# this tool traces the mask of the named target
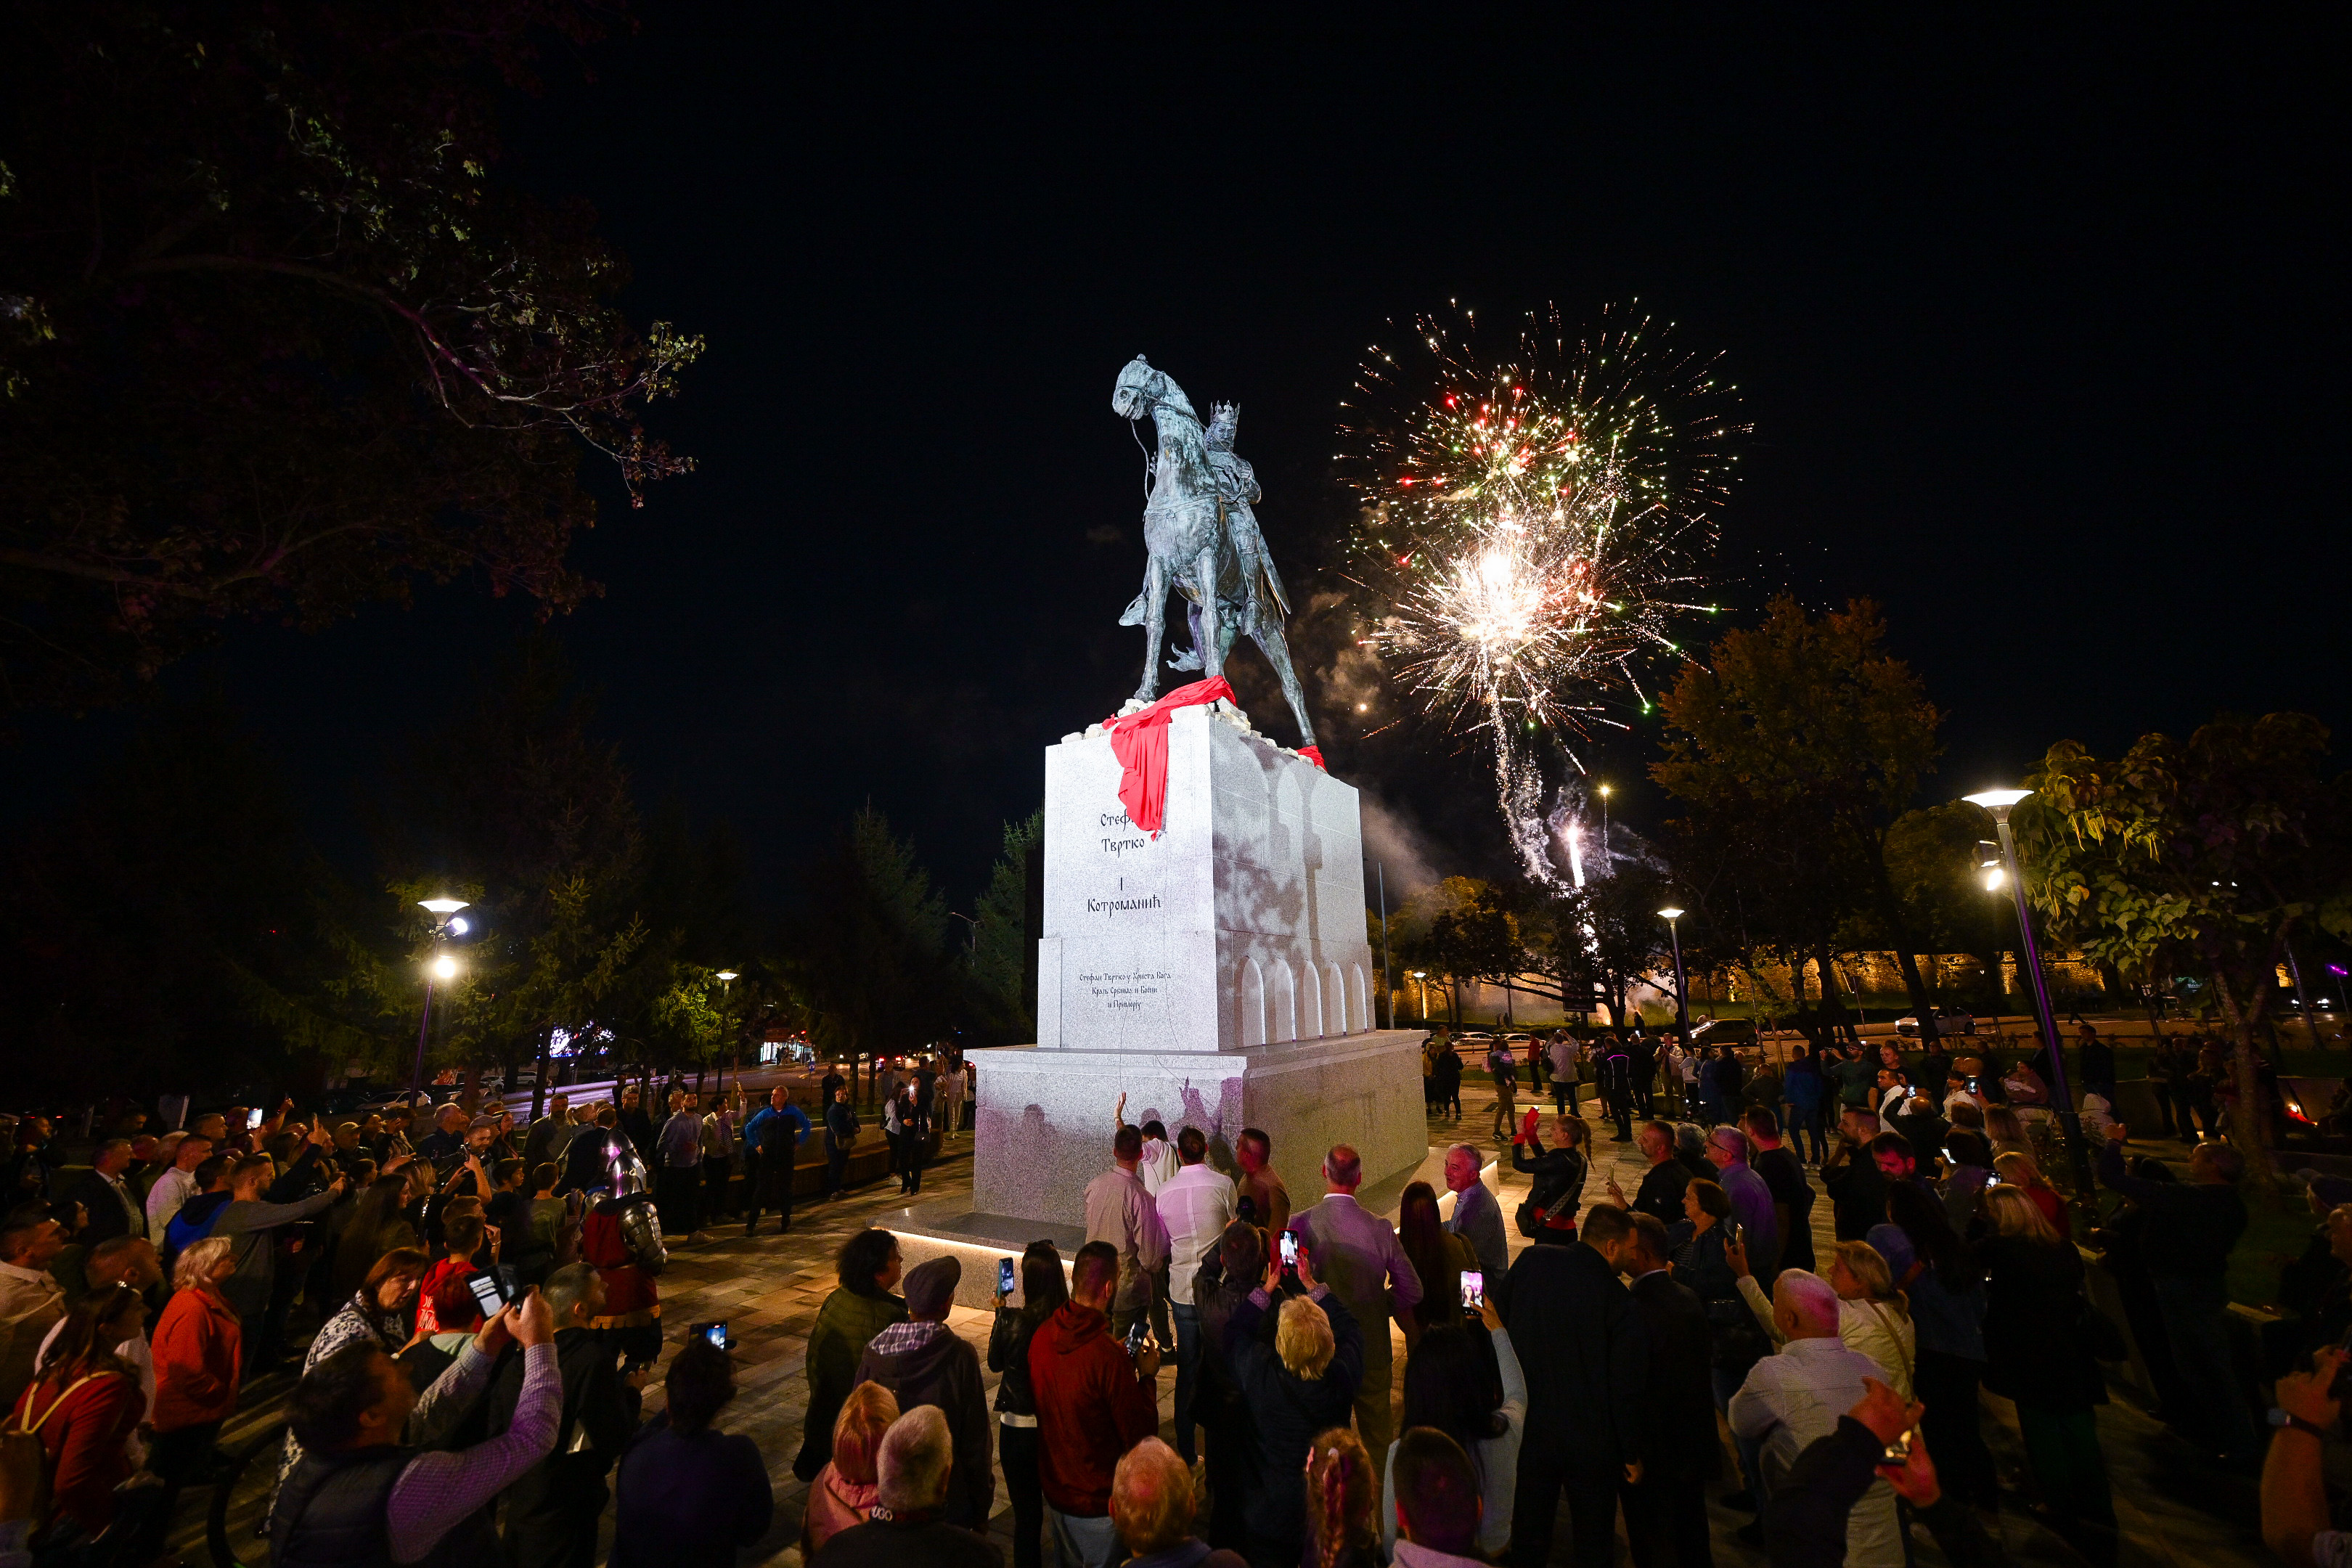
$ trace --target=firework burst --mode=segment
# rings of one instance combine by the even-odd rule
[[[1341,475],[1363,497],[1363,521],[1352,542],[1351,575],[1374,596],[1370,641],[1429,715],[1458,731],[1484,732],[1495,746],[1498,803],[1534,869],[1548,740],[1580,772],[1578,744],[1598,727],[1624,728],[1617,710],[1649,708],[1645,671],[1680,658],[1676,622],[1717,607],[1704,599],[1699,566],[1717,541],[1713,512],[1729,481],[1736,397],[1716,376],[1714,358],[1672,347],[1669,330],[1611,310],[1594,332],[1575,335],[1552,310],[1528,314],[1507,338],[1465,312],[1420,318],[1396,349],[1373,348],[1343,409]]]

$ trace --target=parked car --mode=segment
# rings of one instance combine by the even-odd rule
[[[1758,1040],[1757,1026],[1751,1018],[1705,1018],[1693,1022],[1689,1044],[1715,1046],[1728,1044],[1738,1046],[1753,1046]]]
[[[1963,1009],[1937,1007],[1931,1010],[1938,1036],[1971,1036],[1976,1032],[1974,1016]],[[1919,1033],[1919,1022],[1916,1014],[1897,1018],[1895,1026],[1898,1036],[1916,1037]]]

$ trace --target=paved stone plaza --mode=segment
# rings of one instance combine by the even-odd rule
[[[724,1318],[738,1339],[741,1394],[720,1420],[725,1429],[751,1435],[768,1459],[778,1499],[775,1521],[767,1537],[744,1557],[745,1563],[799,1564],[798,1532],[805,1487],[793,1477],[789,1464],[801,1441],[806,1340],[824,1295],[834,1287],[831,1258],[840,1241],[857,1227],[889,1225],[899,1211],[893,1184],[884,1181],[845,1201],[802,1205],[790,1237],[774,1236],[772,1217],[757,1239],[744,1239],[740,1225],[714,1229],[708,1242],[677,1247],[661,1282],[665,1316],[674,1336],[689,1321]],[[2145,1413],[2118,1398],[2098,1412],[2123,1536],[2120,1562],[2137,1568],[2191,1568],[2265,1562],[2255,1528],[2255,1484],[2215,1472]],[[2021,1563],[2080,1563],[2082,1559],[2012,1502],[2002,1510],[1997,1528]],[[1430,1142],[1441,1148],[1466,1131],[1492,1153],[1492,1096],[1466,1084],[1463,1121],[1429,1119]],[[925,1176],[924,1202],[966,1194],[970,1182],[971,1133],[959,1134]],[[1599,1195],[1612,1173],[1630,1193],[1643,1165],[1633,1144],[1616,1144],[1596,1119],[1598,1164],[1586,1195]],[[1987,1395],[1988,1436],[2005,1478],[2022,1468],[2022,1451],[2007,1402]],[[1714,1506],[1717,1562],[1760,1568],[1765,1555],[1734,1538],[1749,1515]],[[950,1321],[983,1356],[990,1325],[987,1312],[957,1308]],[[194,1562],[203,1553],[199,1503],[194,1496],[184,1506],[177,1538]],[[1011,1509],[1000,1477],[992,1533],[1010,1557]],[[283,1394],[280,1377],[231,1430],[252,1429]],[[1172,1359],[1159,1379],[1162,1422],[1170,1419],[1173,1389]],[[1817,1245],[1825,1251],[1831,1239],[1827,1204],[1815,1207]],[[1504,1206],[1508,1213],[1526,1181],[1505,1169]],[[1555,1562],[1567,1563],[1569,1535],[1564,1520],[1556,1538]],[[1943,1559],[1923,1538],[1918,1555],[1929,1564]],[[659,1382],[647,1389],[647,1411],[659,1408]],[[1401,1386],[1404,1358],[1400,1338],[1394,1363]]]

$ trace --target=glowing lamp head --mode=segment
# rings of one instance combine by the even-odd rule
[[[739,972],[729,970],[722,970],[716,973],[716,976],[723,983],[730,983],[734,979],[739,977]]]
[[[1998,788],[1980,792],[1963,797],[1969,803],[1977,805],[1991,812],[1997,820],[2005,822],[2011,808],[2033,793],[2030,790]]]
[[[419,901],[419,906],[439,916],[452,915],[468,906],[467,901],[442,897]]]
[[[1983,886],[1987,891],[1999,891],[2005,886],[2006,873],[2001,868],[1996,866],[1984,868],[1983,875]]]
[[[429,967],[431,974],[437,980],[446,981],[453,979],[458,973],[458,962],[451,955],[444,954],[434,959]]]
[[[470,930],[469,922],[463,917],[450,919],[448,928],[453,934],[463,935]]]
[[[1676,921],[1683,916],[1685,911],[1680,908],[1667,907],[1657,911],[1660,917],[1667,920],[1671,922]]]

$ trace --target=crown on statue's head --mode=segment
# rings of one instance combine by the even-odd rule
[[[1231,451],[1234,448],[1239,418],[1238,405],[1217,402],[1213,405],[1212,418],[1205,438],[1207,448],[1217,451]]]

